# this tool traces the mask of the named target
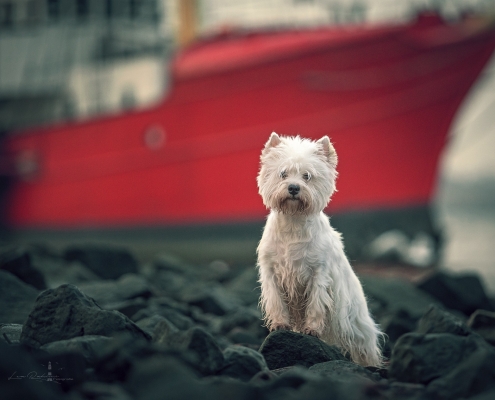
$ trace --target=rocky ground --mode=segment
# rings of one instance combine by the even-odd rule
[[[257,305],[259,293],[254,266],[230,266],[220,261],[206,265],[189,265],[170,256],[159,256],[153,263],[141,265],[126,250],[100,247],[71,247],[60,254],[41,246],[22,247],[2,246],[0,255],[0,399],[140,400],[165,399],[264,399],[268,400],[317,399],[464,399],[487,400],[495,397],[495,302],[486,295],[478,277],[473,275],[452,276],[439,271],[414,284],[407,280],[368,274],[360,276],[373,314],[389,337],[383,345],[388,361],[383,369],[361,367],[353,363],[337,349],[313,337],[286,331],[269,333],[262,325]]]

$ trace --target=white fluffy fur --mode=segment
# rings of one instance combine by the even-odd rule
[[[298,137],[280,137],[273,132],[261,154],[261,168],[257,179],[260,194],[266,206],[271,210],[258,249],[259,280],[262,294],[260,302],[267,327],[271,330],[285,329],[292,330],[319,337],[327,343],[339,346],[344,353],[349,353],[353,361],[364,366],[379,366],[383,361],[377,340],[382,334],[370,316],[362,287],[345,255],[340,234],[333,229],[323,211],[335,189],[337,155],[327,135],[316,142]],[[289,185],[299,186],[299,193],[292,196],[289,192]]]

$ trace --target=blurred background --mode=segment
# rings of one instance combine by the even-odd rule
[[[231,214],[219,214],[220,225],[225,228],[220,241],[211,240],[217,235],[216,208],[206,209],[213,219],[202,219],[199,225],[190,219],[153,217],[152,211],[142,219],[137,215],[119,224],[116,216],[109,231],[103,221],[85,214],[74,224],[59,224],[35,218],[45,190],[82,210],[96,197],[102,197],[108,182],[99,182],[101,192],[68,196],[72,184],[57,189],[53,179],[37,184],[38,148],[45,158],[44,167],[64,172],[64,164],[81,174],[86,164],[68,164],[98,140],[98,135],[85,138],[80,126],[86,126],[93,134],[136,124],[139,118],[146,119],[143,147],[159,150],[170,141],[170,155],[180,158],[187,148],[197,151],[204,139],[191,137],[191,141],[174,147],[174,130],[151,124],[164,106],[164,121],[182,109],[181,120],[192,120],[195,112],[177,107],[194,96],[188,92],[178,99],[174,93],[189,77],[201,76],[201,65],[208,70],[208,60],[202,53],[206,44],[235,37],[235,32],[279,32],[334,27],[343,30],[358,26],[375,27],[408,25],[423,11],[437,12],[448,26],[454,26],[468,15],[480,15],[493,20],[495,4],[492,0],[412,0],[399,2],[392,0],[195,0],[0,0],[0,135],[3,141],[1,167],[4,240],[49,242],[60,247],[75,240],[104,241],[132,246],[141,258],[162,249],[192,260],[208,261],[221,256],[231,262],[249,262],[254,260],[265,212],[259,198],[255,209],[232,208]],[[354,260],[380,262],[385,260],[425,267],[435,264],[456,271],[476,270],[483,276],[488,290],[495,293],[495,129],[495,57],[490,58],[463,100],[448,130],[448,139],[440,154],[438,169],[434,169],[435,184],[431,192],[432,232],[419,230],[405,236],[391,224],[375,235],[378,242],[346,244]],[[251,183],[250,191],[257,197],[255,182],[258,153],[272,129],[286,124],[266,123],[255,142],[249,166],[230,160]],[[155,178],[127,178],[125,197],[138,190],[131,182],[135,179],[152,186],[168,185],[158,174]],[[356,233],[348,230],[359,223],[354,218],[342,220],[336,214],[335,221],[350,243]],[[53,161],[58,143],[63,143],[62,135],[73,135],[77,140],[66,144],[66,161]],[[126,148],[121,163],[130,163],[142,153]],[[101,134],[101,144],[109,158],[116,150],[106,142]],[[214,134],[210,132],[206,144],[216,157]],[[145,206],[149,210],[168,207],[157,200]],[[183,186],[188,186],[190,179],[202,179],[198,174],[181,177]],[[167,194],[185,203],[191,196],[184,192],[181,197],[172,193]],[[97,169],[102,158],[88,158],[87,162]],[[108,118],[131,117],[114,126]],[[114,135],[113,140],[124,146],[127,140]],[[342,172],[342,197],[346,194],[345,175]],[[56,207],[50,213],[64,215],[64,209]],[[365,247],[378,251],[354,251],[353,247]],[[180,171],[173,170],[173,179],[179,179]],[[126,204],[130,208],[136,208],[137,201]],[[442,239],[436,239],[434,231],[440,231]],[[241,132],[243,125],[229,128]],[[150,164],[156,152],[146,157]],[[194,232],[183,228],[194,225]],[[431,248],[437,245],[438,257]],[[316,130],[309,135],[321,134]]]

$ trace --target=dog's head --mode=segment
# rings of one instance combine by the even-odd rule
[[[316,141],[297,137],[280,137],[273,131],[263,150],[261,156],[261,167],[257,179],[259,192],[266,207],[289,215],[302,214],[308,215],[320,212],[326,207],[335,189],[337,155],[327,135]]]

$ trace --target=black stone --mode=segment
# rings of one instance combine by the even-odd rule
[[[0,323],[6,323],[23,324],[25,321],[34,304],[39,292],[31,286],[21,281],[20,279],[8,272],[0,271]]]
[[[204,376],[216,374],[224,365],[224,356],[221,350],[211,335],[200,327],[194,327],[186,331],[175,331],[171,328],[159,343],[161,343],[171,349],[178,351],[186,352],[191,354],[192,366]]]
[[[335,360],[347,360],[336,347],[328,345],[315,337],[290,331],[281,330],[272,332],[268,335],[260,348],[260,353],[263,355],[270,370],[296,365],[308,367],[318,363]]]
[[[461,319],[449,312],[437,306],[432,305],[422,318],[418,322],[416,332],[424,334],[431,333],[450,333],[455,335],[466,336],[472,332]]]
[[[69,339],[80,336],[93,335],[111,336],[120,333],[126,333],[137,339],[151,340],[151,336],[142,330],[130,320],[119,312],[102,310],[95,301],[84,294],[75,285],[67,284],[54,289],[50,289],[41,293],[36,300],[34,307],[24,325],[21,337],[21,342],[29,346],[36,348],[50,342]]]
[[[249,348],[241,346],[230,346],[224,350],[225,363],[219,374],[239,379],[243,381],[248,381],[255,375],[262,371],[268,371],[268,368],[262,355],[258,352]]]
[[[18,277],[21,280],[39,290],[43,290],[46,289],[46,284],[42,273],[32,265],[32,258],[30,254],[26,249],[20,248],[13,248],[0,254],[0,269],[11,273]]]
[[[0,341],[3,341],[10,344],[19,344],[20,340],[20,336],[22,331],[22,325],[20,324],[0,324]]]
[[[491,311],[495,311],[483,288],[480,278],[474,274],[452,275],[442,272],[438,272],[418,284],[418,288],[440,301],[445,307],[462,312],[468,316],[478,309],[485,309]]]
[[[75,338],[48,343],[40,347],[40,350],[46,351],[49,355],[58,355],[70,353],[77,353],[84,357],[87,365],[94,366],[101,351],[112,339],[106,336],[90,335],[84,335],[86,336],[75,337]]]
[[[60,385],[54,384],[49,384],[52,382],[41,381],[41,379],[33,379],[36,377],[46,376],[48,371],[47,365],[43,365],[32,357],[28,352],[17,346],[11,346],[0,340],[0,396],[2,400],[17,400],[21,399],[38,400],[58,400],[64,398]],[[31,373],[31,379],[27,376]]]
[[[65,259],[69,261],[79,261],[87,266],[89,269],[102,278],[107,279],[116,279],[127,273],[138,273],[138,267],[137,262],[131,253],[124,249],[87,245],[89,246],[83,246],[71,247],[67,249],[64,254]]]
[[[495,345],[495,312],[492,312],[484,310],[476,310],[470,317],[467,323],[468,326],[481,336],[489,343],[492,345]]]
[[[381,380],[381,376],[377,373],[373,373],[363,367],[352,362],[340,360],[336,360],[316,364],[310,367],[308,371],[316,372],[325,376],[331,377],[333,380],[347,382],[357,381],[372,382]]]
[[[434,398],[443,399],[452,399],[462,397],[469,397],[495,388],[495,349],[477,335],[460,336],[449,333],[420,334],[416,333],[410,333],[401,337],[395,345],[390,363],[389,378],[404,382],[425,384],[427,393]]]

